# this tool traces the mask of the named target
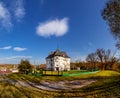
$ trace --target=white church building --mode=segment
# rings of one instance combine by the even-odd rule
[[[58,49],[55,51],[50,53],[46,58],[46,69],[48,70],[61,71],[66,70],[64,71],[69,71],[70,69],[70,58],[66,53],[66,52],[61,51]]]

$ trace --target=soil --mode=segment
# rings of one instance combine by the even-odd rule
[[[58,90],[66,90],[70,89],[68,90],[73,89],[77,89],[88,85],[92,83],[98,81],[94,79],[84,80],[79,80],[67,81],[69,80],[63,81],[56,81],[58,82],[52,81],[44,81],[40,84],[39,85],[31,82],[19,81],[14,80],[10,79],[6,79],[0,78],[0,81],[8,82],[9,83],[16,86],[19,85],[23,87],[33,87],[38,89],[49,90],[53,90],[51,91]]]

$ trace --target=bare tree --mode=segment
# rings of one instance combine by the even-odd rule
[[[90,64],[90,68],[93,69],[97,68],[96,67],[97,59],[97,54],[95,53],[91,53],[90,55],[89,53],[86,59],[86,61]]]
[[[120,60],[116,57],[115,56],[115,52],[113,55],[110,49],[106,50],[106,51],[103,49],[97,49],[96,54],[97,52],[98,60],[100,63],[101,68],[102,70],[111,69],[113,65],[119,61]]]
[[[98,62],[100,62],[100,65],[101,69],[105,70],[104,69],[104,50],[102,49],[97,49],[96,54],[97,52]]]
[[[108,66],[109,69],[112,69],[113,65],[119,62],[120,60],[119,58],[115,57],[115,54],[113,54],[110,59]]]
[[[106,70],[111,61],[111,50],[108,49],[108,50],[105,51],[104,49],[103,52],[104,50],[103,54],[103,58],[104,62],[103,67],[104,65],[103,70]]]

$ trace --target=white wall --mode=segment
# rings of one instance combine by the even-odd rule
[[[47,69],[51,69],[51,67],[53,68],[52,69],[56,71],[58,67],[61,72],[61,70],[65,70],[69,71],[70,69],[70,58],[65,58],[57,56],[53,57],[55,58],[50,59],[46,59],[46,67]],[[51,65],[52,65],[53,66],[51,66]]]
[[[46,58],[46,69],[51,69],[52,67],[52,70],[54,65],[52,64],[54,64],[53,59],[48,58],[47,60]]]

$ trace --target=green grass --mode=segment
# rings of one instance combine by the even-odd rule
[[[62,76],[63,77],[57,76],[59,77],[55,76],[33,76],[21,74],[8,74],[10,75],[3,77],[5,78],[9,78],[17,80],[26,81],[30,81],[36,83],[41,83],[39,82],[48,80],[51,81],[67,80],[71,80],[88,79],[97,79],[97,82],[95,82],[82,88],[78,89],[69,90],[55,91],[50,91],[44,90],[28,87],[22,87],[15,85],[10,84],[5,82],[0,82],[0,98],[34,98],[50,98],[55,97],[66,98],[71,97],[88,98],[116,98],[120,97],[120,73],[114,71],[110,71],[109,70],[105,71],[101,71],[93,74],[82,75],[78,76],[68,76],[70,77]],[[74,74],[74,73],[75,72],[71,73]]]
[[[109,77],[114,76],[119,76],[120,74],[120,73],[119,73],[115,71],[108,70],[104,71],[101,71],[93,75],[96,76],[111,76]]]
[[[65,71],[62,73],[67,74],[72,74],[82,72],[89,72],[86,70],[72,70],[68,71]]]
[[[87,74],[92,74],[97,72],[99,71],[94,71],[90,72],[92,71],[82,70],[72,70],[70,71],[61,71],[63,72],[59,71],[42,71],[42,73],[34,73],[36,74],[29,73],[29,75],[40,76],[44,75],[45,76],[53,76],[57,75],[68,76],[77,76]]]
[[[24,87],[8,84],[10,83],[0,82],[0,98],[42,98],[42,96],[45,98],[49,98],[53,96],[55,93],[54,92],[50,92],[42,90],[39,90],[35,88],[28,87]]]
[[[14,86],[10,84],[4,82],[0,82],[0,98],[18,98],[23,97],[21,98],[26,98],[24,94],[25,93],[20,92],[19,89],[18,89]]]
[[[119,73],[115,71],[111,71],[107,70],[105,71],[101,71],[96,73],[90,74],[84,74],[77,76],[79,75],[75,76],[68,76],[70,77],[64,76],[36,76],[21,74],[10,74],[4,78],[10,78],[16,80],[21,80],[34,82],[38,82],[47,80],[54,81],[67,80],[71,80],[84,79],[97,78],[95,79],[100,78],[108,77],[119,76],[120,74],[120,73]],[[74,74],[73,72],[72,74]]]
[[[86,71],[76,71],[78,72],[66,73],[62,75],[65,76],[77,76],[89,74],[93,74],[98,72],[100,71],[92,71],[94,72]]]

